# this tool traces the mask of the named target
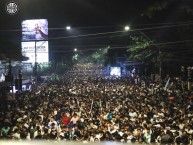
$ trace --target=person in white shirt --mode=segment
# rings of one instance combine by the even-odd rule
[[[132,119],[133,118],[137,117],[137,113],[133,111],[135,110],[131,109],[130,113],[129,111],[129,115]]]
[[[79,119],[79,118],[76,113],[74,113],[72,119],[71,117],[71,122],[72,120],[73,124],[77,124],[77,122]]]
[[[51,128],[52,127],[52,123],[54,123],[57,129],[58,125],[53,116],[50,118],[50,122],[48,123],[48,127]]]

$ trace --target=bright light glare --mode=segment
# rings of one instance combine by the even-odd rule
[[[131,28],[129,26],[125,26],[125,30],[127,31]]]
[[[110,71],[110,75],[113,76],[121,76],[121,68],[119,67],[111,67]]]
[[[75,53],[77,50],[77,48],[74,48]]]
[[[67,25],[66,30],[70,30],[71,28],[72,27],[68,26]]]

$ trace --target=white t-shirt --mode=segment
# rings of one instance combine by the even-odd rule
[[[48,127],[51,128],[52,124],[53,122],[57,128],[57,126],[58,126],[56,121],[51,122],[51,120],[48,124]]]
[[[130,111],[129,116],[133,118],[137,116],[137,113],[135,112],[131,112]]]
[[[73,123],[74,124],[76,124],[79,119],[79,117],[72,117],[71,120]]]

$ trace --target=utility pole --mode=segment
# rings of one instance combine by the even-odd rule
[[[192,82],[192,67],[188,67],[187,69],[188,77],[187,79],[188,83],[188,90],[191,90]]]
[[[20,93],[22,90],[22,68],[19,68],[18,72],[18,76],[15,80],[15,89],[19,91]]]
[[[161,56],[161,51],[159,46],[159,70],[160,82],[161,84],[162,78],[162,62],[161,59],[162,61]],[[157,46],[156,45],[156,47],[157,47]]]
[[[37,41],[35,41],[35,58],[34,71],[35,83],[37,83],[37,49],[36,47],[37,43],[36,45]]]
[[[10,83],[12,90],[12,94],[13,92],[13,77],[12,70],[11,59],[9,57],[9,62],[8,75],[8,82]]]

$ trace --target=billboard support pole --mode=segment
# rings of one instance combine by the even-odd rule
[[[35,68],[34,72],[35,76],[35,83],[37,83],[37,50],[36,45],[37,41],[35,41]]]

